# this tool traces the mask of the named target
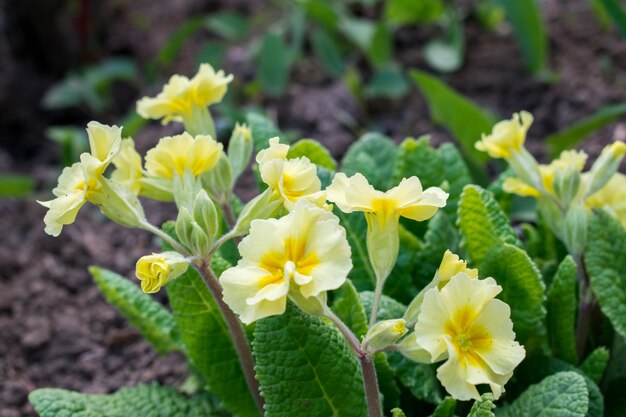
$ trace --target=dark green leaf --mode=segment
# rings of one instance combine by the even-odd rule
[[[222,68],[226,53],[226,47],[225,45],[213,42],[207,42],[203,44],[199,51],[196,59],[198,65],[204,63],[208,63],[215,68]]]
[[[439,404],[442,400],[441,390],[440,385],[436,377],[436,371],[431,365],[413,362],[396,352],[388,352],[388,359],[391,367],[402,385],[406,388],[418,399],[434,404]]]
[[[344,72],[346,67],[346,63],[338,44],[337,43],[334,38],[325,31],[320,30],[313,33],[311,40],[313,49],[317,57],[325,70],[333,77],[340,77]]]
[[[181,25],[169,36],[164,45],[157,54],[156,61],[162,66],[166,67],[170,65],[178,55],[185,43],[200,29],[201,29],[204,23],[204,17],[198,16],[189,19]]]
[[[424,189],[434,186],[440,186],[444,180],[444,166],[441,154],[429,146],[430,136],[424,136],[417,139],[407,138],[399,145],[394,170],[393,183],[397,184],[404,178],[408,178],[412,176],[417,176],[420,180]]]
[[[374,73],[372,77],[367,84],[364,91],[366,97],[370,98],[381,97],[392,99],[394,99],[402,97],[408,93],[409,86],[401,69],[394,64],[391,64],[384,67],[378,68]]]
[[[548,335],[553,356],[573,364],[577,363],[577,358],[575,336],[576,307],[577,303],[576,291],[577,287],[576,282],[576,263],[569,255],[561,263],[547,293],[547,320]]]
[[[264,35],[262,40],[258,58],[258,71],[260,83],[264,91],[270,96],[279,96],[283,94],[287,88],[290,68],[291,64],[291,54],[281,35],[270,32]]]
[[[454,413],[456,408],[456,400],[450,397],[446,397],[442,402],[438,404],[436,408],[431,417],[454,417]]]
[[[376,278],[375,273],[371,265],[366,245],[366,238],[367,226],[365,218],[362,213],[357,212],[346,214],[335,208],[334,213],[339,217],[341,225],[345,228],[347,238],[352,250],[352,257],[353,267],[348,276],[358,291],[362,291],[374,289]]]
[[[450,216],[455,219],[457,214],[458,204],[464,187],[473,182],[468,168],[463,158],[457,148],[453,144],[445,143],[437,150],[441,157],[444,170],[444,177],[448,184],[447,190],[449,194],[447,203],[443,210]]]
[[[597,384],[599,384],[606,369],[610,356],[610,352],[604,347],[598,347],[587,357],[581,365],[580,368],[585,374]]]
[[[375,67],[382,67],[390,63],[393,53],[393,41],[391,32],[384,22],[379,22],[375,27],[369,46],[366,52],[370,63]]]
[[[626,38],[626,13],[624,9],[623,3],[620,3],[619,0],[599,0],[602,4],[607,12],[609,16],[613,21],[618,29],[622,37]]]
[[[349,148],[342,161],[342,171],[349,176],[360,173],[366,177],[372,186],[378,190],[385,191],[395,185],[391,183],[395,164],[397,149],[395,144],[387,137],[378,133],[367,133],[361,137]]]
[[[336,163],[329,150],[320,143],[311,139],[301,139],[290,147],[287,157],[291,159],[301,157],[306,157],[313,163],[319,166],[327,169],[333,171],[336,169]]]
[[[350,280],[346,280],[343,286],[334,292],[334,302],[332,308],[333,312],[343,321],[358,338],[364,337],[368,330],[368,320],[363,306],[360,301],[359,294]]]
[[[236,41],[241,40],[247,36],[250,28],[249,27],[248,19],[238,13],[231,11],[223,11],[221,12],[215,13],[208,17],[205,22],[206,27],[225,39],[231,41]]]

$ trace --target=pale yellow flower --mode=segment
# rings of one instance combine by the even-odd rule
[[[45,232],[53,236],[57,236],[61,233],[63,226],[73,223],[80,209],[101,187],[104,172],[120,148],[121,138],[121,129],[116,126],[107,126],[93,121],[88,124],[87,131],[89,139],[91,153],[82,153],[81,162],[65,168],[59,178],[58,185],[51,191],[56,198],[51,200],[39,203],[49,209],[44,218],[45,226]]]
[[[204,108],[221,101],[227,90],[227,86],[233,79],[232,75],[226,76],[222,69],[216,72],[210,64],[202,64],[198,72],[192,79],[179,75],[172,76],[161,92],[155,97],[145,97],[137,102],[137,113],[145,119],[163,119],[161,123],[166,124],[173,120],[182,121],[193,113],[193,108]]]
[[[400,216],[419,221],[423,221],[432,217],[438,209],[445,206],[448,196],[446,192],[437,187],[433,187],[423,190],[420,180],[416,177],[405,178],[395,187],[386,192],[375,190],[368,182],[364,176],[358,173],[349,178],[343,173],[336,173],[332,183],[326,190],[328,200],[336,204],[339,209],[347,214],[356,211],[364,212],[368,225],[367,244],[370,259],[379,279],[384,279],[390,272],[394,265],[397,258],[399,248],[398,225]]]
[[[156,293],[168,282],[180,276],[187,270],[189,263],[182,255],[176,252],[171,251],[144,256],[139,259],[136,264],[136,276],[141,282],[141,288],[146,293]]]
[[[328,211],[315,206],[304,200],[297,202],[293,210],[287,215],[279,219],[252,220],[250,234],[241,241],[239,251],[242,257],[236,266],[225,271],[220,278],[223,289],[224,300],[246,325],[267,316],[282,314],[285,310],[288,296],[297,303],[316,297],[325,303],[326,291],[338,288],[344,283],[352,265],[350,247],[346,239],[345,231],[339,224],[338,218]]]
[[[604,187],[586,199],[585,203],[587,208],[602,208],[618,219],[626,228],[626,176],[620,173],[615,173]]]
[[[141,179],[143,178],[142,159],[141,155],[136,151],[134,141],[130,138],[122,140],[119,153],[111,161],[116,168],[111,175],[111,179],[130,190],[134,195],[139,195],[141,188]]]
[[[478,269],[467,268],[467,262],[449,250],[446,250],[439,267],[435,274],[435,278],[434,279],[439,289],[443,288],[454,276],[460,273],[463,273],[473,279],[478,278]]]
[[[493,158],[510,158],[513,153],[521,151],[525,141],[527,132],[533,121],[533,117],[529,112],[523,111],[514,114],[510,120],[506,120],[496,123],[490,135],[483,134],[482,140],[475,143],[476,149],[487,153]]]
[[[504,386],[512,375],[515,368],[525,357],[525,350],[515,339],[509,306],[503,302],[494,298],[503,290],[491,277],[483,280],[474,279],[463,273],[459,273],[453,277],[443,289],[432,288],[425,294],[424,299],[412,339],[420,350],[427,352],[432,362],[447,360],[437,371],[438,378],[451,396],[460,400],[480,399],[476,385],[488,384],[496,400],[504,391]]]
[[[165,137],[160,140],[156,147],[148,151],[146,155],[146,172],[149,177],[163,179],[172,179],[176,176],[182,177],[185,171],[189,171],[193,176],[197,177],[214,168],[218,161],[222,151],[223,145],[215,141],[211,136],[201,135],[194,137],[185,132],[185,133],[171,137]]]
[[[262,180],[282,198],[284,207],[288,210],[292,210],[296,202],[303,198],[319,206],[324,206],[326,199],[325,193],[321,191],[321,182],[317,175],[317,168],[307,157],[301,157],[287,160],[288,145],[279,143],[279,137],[269,139],[269,147],[259,152],[256,158]]]

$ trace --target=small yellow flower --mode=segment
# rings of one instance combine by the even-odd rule
[[[269,139],[269,147],[259,152],[256,158],[261,176],[263,181],[282,198],[284,207],[288,210],[292,210],[296,202],[303,198],[319,206],[324,206],[326,200],[325,195],[321,190],[321,182],[317,175],[317,168],[307,157],[301,157],[287,160],[288,145],[279,143],[279,137]]]
[[[113,158],[112,163],[116,168],[111,175],[111,179],[130,190],[134,195],[139,195],[141,188],[141,179],[143,178],[142,159],[140,154],[136,151],[134,141],[130,138],[122,140],[119,153]]]
[[[171,137],[165,137],[160,140],[156,147],[148,151],[146,155],[146,171],[148,176],[154,178],[170,180],[177,176],[182,177],[185,171],[189,171],[193,176],[197,177],[214,168],[218,161],[222,151],[223,145],[215,141],[211,136],[201,135],[194,137],[185,132],[185,133]]]
[[[435,274],[435,280],[439,289],[442,289],[456,274],[462,273],[473,279],[478,278],[478,269],[467,268],[467,262],[449,250],[446,250],[439,267]]]
[[[604,187],[586,199],[585,203],[587,208],[602,208],[618,219],[626,228],[626,176],[620,173],[615,173]]]
[[[141,288],[146,293],[156,293],[168,282],[180,276],[187,270],[189,263],[182,255],[176,252],[164,252],[159,254],[154,253],[151,255],[144,256],[139,259],[136,264],[136,276],[141,282]]]
[[[467,400],[481,398],[475,385],[488,384],[496,400],[504,391],[504,386],[512,375],[514,368],[525,358],[525,350],[515,339],[515,334],[512,329],[509,306],[495,297],[503,289],[491,278],[480,280],[474,279],[463,273],[459,273],[442,289],[432,288],[425,295],[420,314],[411,339],[418,345],[417,349],[428,353],[432,362],[447,360],[437,371],[438,378],[451,396],[460,400]]]
[[[287,215],[279,219],[252,220],[250,234],[241,241],[239,251],[242,257],[236,266],[225,271],[220,278],[223,289],[224,300],[246,325],[267,316],[282,314],[285,310],[288,296],[298,303],[300,299],[308,300],[313,296],[325,303],[326,292],[340,287],[345,281],[352,266],[350,247],[346,239],[345,231],[339,224],[338,218],[328,211],[315,206],[307,201],[297,201],[293,210]]]
[[[482,140],[475,143],[476,149],[487,153],[493,158],[510,158],[513,153],[518,152],[522,149],[526,138],[526,134],[533,121],[533,117],[529,112],[523,111],[522,112],[513,114],[512,119],[499,122],[494,126],[491,135],[482,135]]]
[[[438,209],[445,206],[448,196],[444,191],[437,187],[433,187],[423,190],[420,180],[416,177],[405,178],[395,187],[386,192],[376,190],[370,185],[365,177],[359,173],[349,178],[344,173],[336,173],[332,183],[326,190],[328,200],[336,204],[340,210],[346,213],[357,211],[364,212],[368,225],[367,244],[370,259],[379,279],[385,279],[391,271],[397,258],[399,248],[398,225],[400,216],[419,221],[423,221],[432,217]]]
[[[145,119],[163,119],[161,123],[166,124],[173,120],[182,121],[193,113],[193,108],[204,108],[221,101],[227,90],[227,86],[233,79],[232,75],[226,76],[223,70],[216,72],[210,64],[202,64],[198,72],[191,80],[185,76],[177,75],[172,76],[161,92],[155,97],[145,97],[137,102],[137,113]]]
[[[93,121],[88,124],[87,131],[90,145],[91,153],[82,153],[81,162],[65,168],[59,178],[58,185],[51,191],[56,198],[51,200],[39,203],[49,209],[44,218],[45,232],[50,235],[57,236],[61,233],[63,226],[73,223],[81,207],[100,189],[104,172],[120,148],[121,138],[121,129],[116,126],[107,126]]]

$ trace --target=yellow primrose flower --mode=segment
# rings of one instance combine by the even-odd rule
[[[326,200],[325,195],[321,190],[321,182],[317,175],[317,168],[307,157],[301,157],[287,160],[288,145],[279,143],[279,137],[269,139],[269,147],[259,152],[256,158],[262,180],[282,198],[284,207],[291,211],[298,200],[304,198],[319,206],[324,206]]]
[[[587,208],[602,208],[618,219],[626,228],[626,176],[620,173],[615,173],[604,187],[586,199],[585,204]]]
[[[45,232],[50,235],[57,236],[61,233],[63,226],[74,222],[78,212],[85,202],[91,198],[92,194],[100,188],[104,172],[119,150],[121,141],[121,129],[116,126],[107,126],[93,121],[88,124],[87,129],[90,144],[91,154],[85,153],[81,154],[81,162],[65,168],[59,178],[57,187],[52,190],[55,199],[39,203],[49,209],[44,218]]]
[[[130,190],[134,195],[139,195],[141,188],[141,179],[143,178],[142,159],[140,154],[136,151],[134,141],[130,138],[121,140],[121,147],[119,153],[111,161],[116,168],[111,175],[111,179]]]
[[[514,114],[510,120],[506,120],[496,123],[490,135],[483,134],[482,140],[475,143],[476,149],[487,153],[493,158],[510,158],[513,153],[518,152],[522,149],[526,138],[526,134],[533,121],[533,117],[529,112],[524,111]]]
[[[433,288],[426,293],[412,339],[420,349],[429,353],[431,362],[447,360],[437,371],[437,377],[452,397],[461,400],[479,399],[480,395],[475,385],[488,384],[496,400],[504,391],[504,386],[512,375],[514,368],[525,358],[525,349],[515,340],[509,306],[494,297],[503,290],[491,277],[481,280],[474,279],[463,273],[459,273],[442,289]]]
[[[478,269],[467,268],[467,262],[449,250],[446,250],[439,267],[435,274],[435,278],[434,279],[439,289],[442,289],[456,274],[462,273],[473,279],[478,278]]]
[[[136,276],[141,282],[141,288],[146,293],[156,293],[168,282],[180,276],[187,270],[189,263],[182,255],[176,252],[171,251],[144,256],[139,259],[136,264]]]
[[[336,173],[332,183],[326,190],[328,200],[336,204],[340,210],[346,213],[357,211],[364,212],[368,224],[367,243],[370,259],[379,279],[385,279],[391,271],[397,258],[399,247],[398,224],[400,216],[419,221],[423,221],[432,217],[438,209],[445,206],[448,196],[446,192],[437,187],[433,187],[423,190],[420,180],[416,177],[405,178],[395,187],[386,192],[376,190],[370,185],[365,177],[359,173],[349,178],[343,173]]]
[[[148,151],[146,155],[146,171],[148,176],[161,179],[172,179],[177,175],[181,178],[185,171],[189,171],[193,176],[197,177],[214,168],[218,161],[222,151],[223,145],[215,141],[211,136],[201,135],[194,137],[185,132],[183,134],[170,137],[165,137],[160,140],[156,147]]]
[[[346,239],[345,229],[340,226],[338,218],[328,211],[315,206],[307,201],[297,201],[293,210],[287,215],[279,219],[252,220],[250,233],[239,245],[239,251],[242,257],[236,266],[225,271],[220,278],[223,289],[224,300],[246,325],[268,316],[282,314],[285,310],[288,296],[297,303],[317,298],[324,304],[326,291],[337,289],[344,283],[352,265],[350,247]]]
[[[222,69],[216,72],[210,64],[201,64],[197,74],[191,79],[185,76],[177,75],[172,76],[161,92],[155,97],[145,97],[137,102],[137,113],[145,119],[163,119],[161,123],[166,124],[173,120],[182,121],[192,115],[195,108],[204,108],[221,101],[227,90],[227,86],[233,79],[232,75],[226,76]]]

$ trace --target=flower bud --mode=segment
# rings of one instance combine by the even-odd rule
[[[181,276],[187,269],[190,263],[182,255],[176,252],[164,252],[162,253],[143,256],[136,262],[136,276],[141,282],[141,288],[146,293],[156,293],[169,281]]]
[[[520,150],[512,154],[507,160],[511,168],[519,179],[520,179],[525,183],[532,186],[533,188],[540,189],[542,188],[542,178],[539,170],[539,166],[534,158],[525,148],[521,148]]]
[[[246,168],[250,160],[253,150],[253,143],[250,128],[246,125],[236,124],[230,139],[227,153],[232,169],[232,175],[234,180],[236,180]]]
[[[374,352],[385,348],[395,343],[407,333],[407,330],[405,326],[406,323],[404,319],[393,319],[389,320],[380,321],[370,328],[363,341],[363,345],[368,352]]]
[[[382,224],[374,213],[365,213],[368,226],[366,241],[368,251],[368,255],[376,276],[376,280],[386,280],[396,263],[399,251],[399,242],[398,219],[393,219]]]
[[[565,217],[564,228],[564,241],[570,254],[575,255],[581,255],[585,249],[587,238],[587,210],[582,204],[571,206],[568,210]]]
[[[178,216],[176,222],[176,232],[181,242],[190,249],[193,254],[201,257],[209,251],[217,234],[219,225],[217,211],[213,202],[209,197],[205,190],[201,190],[196,197],[190,210],[185,206],[180,207]]]
[[[201,229],[205,231],[208,237],[212,240],[217,236],[219,225],[217,210],[214,203],[205,190],[201,190],[196,196],[193,205],[193,220],[198,224]]]
[[[569,206],[579,193],[580,189],[581,179],[580,171],[575,167],[571,166],[561,170],[557,170],[554,177],[553,184],[554,191],[559,200],[562,202],[565,207]]]
[[[98,190],[89,193],[87,199],[95,205],[109,218],[115,222],[123,226],[132,228],[139,227],[146,222],[144,211],[139,199],[128,189],[115,182],[103,177],[100,182]]]
[[[204,186],[217,201],[224,201],[230,193],[234,184],[231,164],[228,158],[222,153],[214,169],[202,176],[202,181]]]
[[[592,195],[603,187],[617,171],[626,151],[626,143],[619,141],[617,141],[605,147],[598,158],[592,166],[590,172],[590,177],[588,186],[587,195]]]
[[[172,184],[172,191],[177,207],[192,207],[194,199],[201,189],[201,184],[189,170],[186,170],[182,176],[176,175],[174,176]]]
[[[235,228],[235,236],[241,236],[246,234],[249,232],[251,220],[260,219],[266,219],[275,216],[280,210],[283,204],[282,198],[271,189],[268,188],[262,193],[253,199],[244,206],[241,212]]]

